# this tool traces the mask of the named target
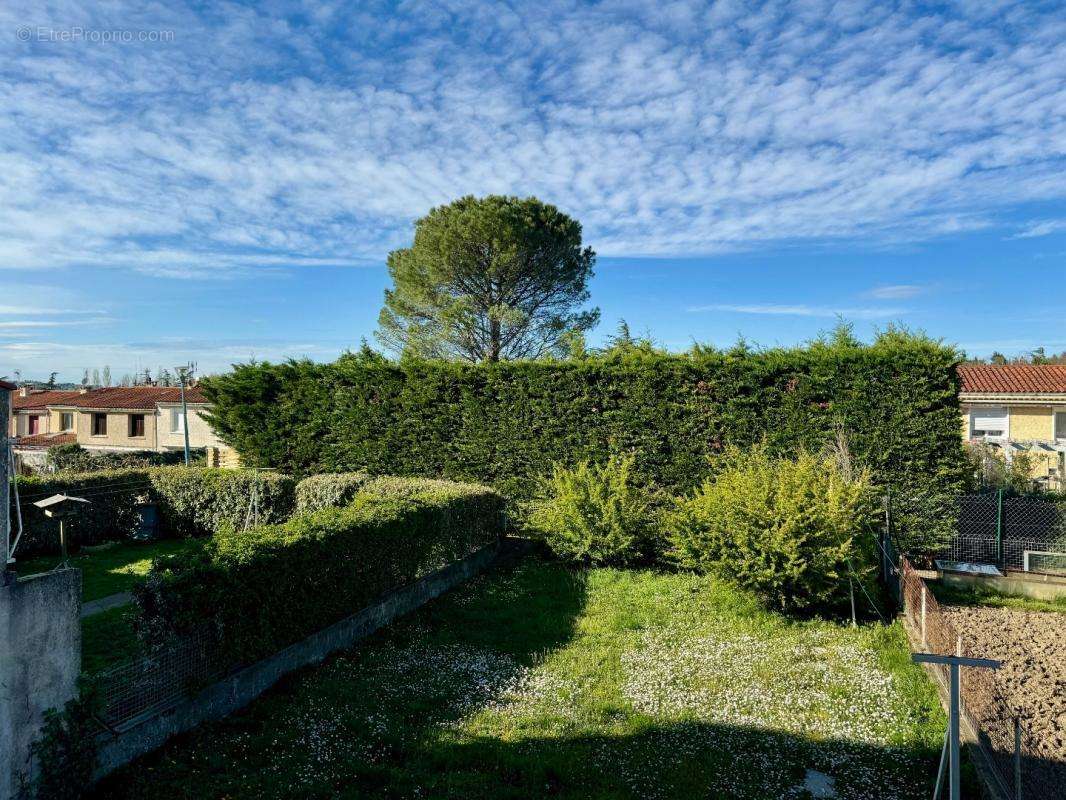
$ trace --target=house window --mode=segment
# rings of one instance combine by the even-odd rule
[[[175,433],[180,433],[184,432],[184,415],[180,409],[170,409],[170,432]]]
[[[145,414],[131,414],[129,417],[129,438],[143,438],[145,434]]]
[[[74,431],[74,414],[71,412],[63,412],[60,416],[61,431]]]
[[[1057,411],[1054,415],[1054,437],[1058,440],[1066,440],[1066,411]]]
[[[39,434],[41,432],[40,427],[40,423],[41,417],[38,415],[31,415],[28,419],[28,434],[31,435]]]
[[[107,436],[107,413],[93,413],[92,418],[92,436]]]
[[[970,439],[1001,440],[1007,438],[1009,431],[1009,420],[1007,408],[982,408],[970,410]]]

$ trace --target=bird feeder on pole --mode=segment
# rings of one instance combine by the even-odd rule
[[[83,498],[57,494],[34,503],[34,506],[42,510],[47,517],[58,519],[59,525],[59,535],[62,554],[62,564],[67,566],[68,558],[68,543],[65,523],[67,519],[77,516],[91,502]]]

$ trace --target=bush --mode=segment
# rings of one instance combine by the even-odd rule
[[[349,472],[347,473],[329,473],[313,475],[301,480],[296,484],[295,495],[295,509],[298,513],[345,506],[349,504],[371,478],[366,472]]]
[[[595,466],[584,460],[571,470],[560,464],[555,465],[550,476],[541,482],[542,497],[533,504],[527,519],[528,526],[542,534],[549,547],[560,557],[591,564],[625,564],[638,558],[651,521],[648,500],[645,493],[634,487],[631,478],[634,456],[614,456],[601,466]]]
[[[245,462],[298,474],[366,470],[374,474],[435,476],[486,483],[519,501],[532,499],[538,477],[550,473],[553,463],[604,462],[615,452],[635,452],[634,481],[678,494],[692,491],[711,475],[711,459],[729,445],[748,447],[765,439],[775,453],[818,452],[840,425],[852,432],[852,451],[880,488],[891,487],[897,493],[915,486],[961,486],[967,470],[961,444],[955,350],[925,338],[889,330],[868,347],[843,336],[803,348],[756,351],[741,346],[727,351],[697,349],[689,354],[583,358],[556,362],[514,362],[477,365],[407,360],[395,363],[351,353],[328,365],[303,361],[274,365],[262,363],[242,365],[227,374],[206,379],[201,386],[212,403],[212,425]]]
[[[16,553],[19,558],[37,554],[59,552],[58,525],[57,520],[45,516],[33,503],[55,494],[84,495],[91,503],[80,510],[77,517],[67,522],[67,529],[72,540],[84,545],[94,545],[123,538],[134,530],[137,520],[137,505],[150,494],[151,482],[148,469],[129,468],[85,473],[61,473],[45,476],[21,476],[17,479],[23,531]],[[17,525],[14,507],[10,513],[13,527]]]
[[[157,468],[133,468],[82,473],[58,473],[46,476],[19,477],[18,481],[24,533],[17,550],[18,557],[59,552],[58,523],[33,506],[34,501],[56,494],[83,496],[91,502],[68,524],[71,537],[83,546],[123,540],[134,531],[138,521],[138,506],[147,501],[159,505],[161,534],[168,536],[208,536],[225,524],[240,528],[247,518],[253,487],[258,493],[260,523],[280,522],[292,514],[294,481],[288,476],[244,470],[228,470],[199,467],[161,467]]]
[[[345,508],[331,508],[298,515],[282,525],[263,526],[241,533],[223,531],[205,542],[202,551],[191,557],[161,559],[154,564],[146,582],[135,589],[139,634],[152,647],[209,626],[218,631],[226,663],[247,663],[262,658],[358,611],[379,596],[459,559],[496,540],[501,533],[502,497],[486,487],[443,483],[429,490],[422,486],[405,499],[363,491]]]
[[[178,536],[209,536],[225,526],[241,529],[247,520],[254,520],[257,513],[259,524],[274,524],[285,520],[293,513],[295,482],[290,476],[253,470],[234,470],[197,467],[167,467],[151,470],[152,499],[158,503],[162,527],[168,534]],[[253,494],[256,500],[257,512],[252,507]]]
[[[184,461],[184,451],[170,451],[160,452],[144,450],[117,452],[88,450],[76,443],[51,446],[46,452],[46,462],[50,472],[62,471],[84,472],[114,469],[172,465],[182,465]],[[191,450],[191,459],[194,464],[203,465],[206,453],[202,447]]]
[[[690,497],[679,501],[666,526],[674,557],[684,567],[716,574],[760,594],[771,607],[784,610],[831,610],[848,597],[849,575],[865,581],[873,561],[873,529],[875,514],[869,476],[866,471],[851,476],[835,459],[802,453],[794,459],[776,458],[764,444],[745,452],[732,447],[722,458],[721,470]]]

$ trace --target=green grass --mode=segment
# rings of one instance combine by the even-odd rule
[[[1066,596],[1050,600],[1040,600],[1022,596],[1006,594],[999,591],[982,587],[966,587],[950,586],[937,581],[927,582],[934,596],[940,603],[957,606],[978,606],[1007,608],[1016,610],[1061,613],[1066,613]]]
[[[82,620],[82,672],[90,675],[95,674],[109,667],[132,658],[141,652],[140,644],[134,632],[132,621],[134,610],[129,605],[98,613]]]
[[[112,776],[96,790],[100,798],[530,798],[796,798],[808,767],[833,775],[840,798],[924,798],[930,795],[945,721],[933,687],[910,661],[905,635],[899,625],[850,627],[822,621],[795,622],[762,610],[751,598],[711,579],[678,574],[602,569],[579,571],[533,560],[474,580],[341,656],[285,680],[245,711],[197,730]]]
[[[199,546],[199,540],[187,539],[167,539],[149,543],[122,542],[91,552],[84,550],[70,558],[70,565],[82,569],[83,593],[83,603],[121,592],[128,592],[148,572],[152,559],[164,555],[179,554]],[[26,575],[53,570],[62,560],[57,556],[44,556],[24,560],[19,559],[17,563],[18,573]]]

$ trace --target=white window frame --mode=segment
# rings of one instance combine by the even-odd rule
[[[170,417],[169,432],[173,434],[180,434],[184,433],[187,422],[187,417],[182,412],[180,408],[170,408],[169,413]]]
[[[1009,440],[1010,436],[1010,408],[1007,406],[978,406],[976,407],[971,407],[968,412],[968,438],[972,440],[996,442],[1005,442]],[[993,410],[1001,410],[1004,412],[1005,420],[1004,430],[1001,436],[975,436],[974,420],[975,414],[983,411],[986,412]]]
[[[1066,437],[1059,437],[1057,434],[1057,419],[1060,414],[1066,417],[1066,406],[1052,406],[1052,440],[1061,443],[1066,441]]]

